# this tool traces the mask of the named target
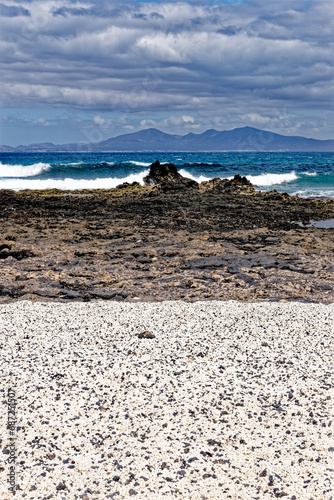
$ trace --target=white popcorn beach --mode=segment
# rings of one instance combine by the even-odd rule
[[[333,399],[333,357],[334,305],[295,303],[183,302],[141,303],[36,303],[24,301],[0,305],[2,418],[1,427],[0,497],[5,500],[12,498],[8,483],[9,432],[7,428],[6,406],[8,389],[15,391],[17,428],[16,433],[16,499],[158,499],[206,500],[221,499],[251,499],[332,500],[334,476]]]

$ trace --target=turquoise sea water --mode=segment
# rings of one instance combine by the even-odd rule
[[[297,194],[301,197],[315,197],[334,198],[334,153],[228,152],[222,153],[156,153],[0,153],[0,189],[39,189],[56,188],[70,190],[90,188],[112,188],[124,182],[143,182],[143,178],[148,173],[150,164],[157,160],[163,163],[167,162],[174,163],[182,175],[193,178],[199,182],[217,177],[228,178],[238,174],[245,176],[261,190],[275,190],[292,194]]]

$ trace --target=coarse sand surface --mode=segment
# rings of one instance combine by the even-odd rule
[[[15,499],[165,499],[259,499],[282,498],[301,500],[330,500],[334,498],[333,377],[334,304],[297,303],[185,302],[138,303],[96,302],[61,304],[23,301],[0,305],[1,379],[1,425],[0,496],[4,500],[13,498],[8,480],[13,446],[16,456],[15,483],[18,487]],[[16,425],[8,427],[8,407],[15,410]]]

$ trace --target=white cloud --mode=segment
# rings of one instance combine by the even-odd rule
[[[271,122],[271,118],[267,116],[261,116],[260,114],[256,113],[247,113],[249,114],[245,115],[245,118],[250,120],[250,121],[254,123],[263,125],[267,124]]]
[[[185,115],[184,115],[181,117],[184,122],[187,123],[194,123],[195,121],[194,117]]]
[[[49,126],[53,124],[48,120],[42,117],[39,118],[30,122],[33,124],[36,125]],[[29,121],[28,119],[27,121]]]
[[[172,115],[167,118],[163,119],[144,119],[140,121],[140,127],[143,128],[152,127],[169,131],[174,132],[179,132],[193,130],[197,130],[200,128],[201,124],[195,120],[195,118],[191,116],[184,115],[180,116]]]
[[[99,115],[97,115],[93,117],[93,123],[102,128],[110,128],[113,124],[113,120],[111,119],[107,119],[103,118]]]

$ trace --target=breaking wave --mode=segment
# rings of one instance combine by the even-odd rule
[[[179,173],[184,177],[194,180],[199,183],[203,182],[204,181],[209,181],[211,178],[203,176],[203,175],[198,176],[194,176],[188,172],[184,169],[180,169]]]
[[[94,189],[111,189],[116,187],[121,184],[126,182],[130,183],[134,182],[138,182],[143,185],[144,184],[143,179],[150,172],[148,170],[135,174],[131,174],[123,178],[107,178],[85,179],[76,179],[72,178],[58,179],[10,179],[0,180],[0,189],[24,190],[26,189],[37,190],[50,189],[71,190]]]
[[[38,163],[31,165],[24,166],[22,165],[16,165],[2,164],[0,161],[0,178],[5,178],[10,177],[15,178],[22,177],[20,178],[27,177],[31,177],[39,175],[51,169],[51,165],[47,163]]]
[[[142,166],[147,167],[151,165],[151,163],[136,161],[130,160],[126,162],[123,163],[127,163],[132,164],[138,166]]]
[[[252,176],[254,175],[246,175],[247,179],[254,185],[261,186],[269,186],[278,185],[284,183],[293,182],[299,178],[293,170],[292,172],[284,174],[278,174],[268,173]]]

